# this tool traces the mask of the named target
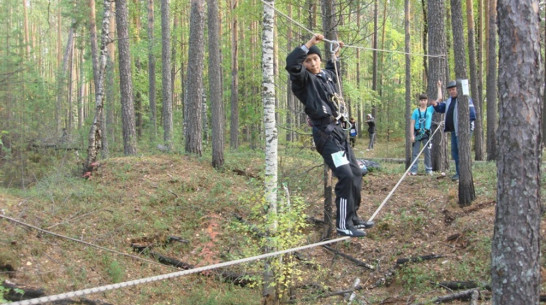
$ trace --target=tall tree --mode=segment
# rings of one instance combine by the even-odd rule
[[[169,0],[161,0],[161,18],[162,40],[162,105],[163,103],[162,111],[163,121],[164,143],[168,150],[172,150],[172,136],[173,122],[172,99],[171,65],[171,41],[170,18]]]
[[[155,92],[156,80],[155,70],[156,64],[154,52],[155,39],[154,36],[154,24],[155,20],[154,11],[154,0],[148,0],[147,4],[148,21],[147,26],[148,48],[148,93],[150,112],[151,135],[151,139],[155,140],[157,133],[157,115],[156,96]]]
[[[230,121],[230,148],[233,150],[237,149],[239,145],[238,136],[239,138],[239,119],[238,92],[239,88],[238,59],[238,18],[236,12],[238,0],[230,0],[231,22],[231,92],[230,103],[231,107],[230,112],[231,112]]]
[[[218,168],[222,167],[224,163],[224,113],[222,97],[222,81],[221,76],[222,74],[220,40],[220,33],[218,9],[218,0],[207,0],[208,6],[208,24],[209,46],[209,84],[212,118],[212,163],[213,167]]]
[[[107,110],[103,112],[102,137],[102,156],[107,159],[109,155],[109,144],[111,139],[114,144],[115,142],[114,108],[116,96],[115,93],[114,68],[115,52],[115,43],[109,43],[107,49],[108,58],[107,56],[106,75],[106,92],[104,106]],[[109,33],[114,33],[116,28],[115,23],[115,14],[110,14]],[[113,13],[115,10],[115,2],[111,1],[110,4],[110,9]]]
[[[474,187],[471,167],[470,146],[470,139],[469,102],[462,89],[461,82],[458,82],[458,92],[456,109],[457,113],[458,128],[455,130],[458,144],[459,166],[459,206],[465,206],[470,205],[475,198],[475,191]],[[460,80],[467,79],[466,60],[463,27],[462,5],[461,0],[451,0],[451,4],[453,40],[455,60],[455,70],[456,78]]]
[[[125,155],[134,155],[137,151],[137,147],[135,121],[135,115],[133,97],[133,89],[131,73],[131,62],[129,42],[128,13],[128,9],[127,0],[116,0],[116,25],[118,37],[118,49],[119,71],[122,114],[122,126],[124,149]]]
[[[487,160],[490,161],[496,160],[497,156],[496,134],[497,122],[497,65],[496,42],[496,35],[497,31],[496,20],[497,12],[496,8],[497,0],[485,0],[489,2],[488,37],[487,62],[486,89],[487,111],[487,145],[486,149],[487,153]]]
[[[97,55],[97,70],[95,74],[97,78],[95,93],[95,114],[88,137],[88,146],[86,162],[84,168],[84,172],[89,172],[93,170],[93,165],[101,148],[103,136],[101,132],[103,130],[102,125],[104,121],[104,112],[105,80],[106,68],[108,57],[108,51],[107,47],[111,42],[109,35],[109,28],[111,9],[110,0],[104,0],[103,3],[104,9],[104,13],[101,30],[101,40],[100,57]]]
[[[69,65],[69,59],[71,51],[73,47],[74,36],[74,32],[76,27],[76,22],[72,22],[72,24],[69,30],[67,42],[63,57],[62,64],[58,72],[57,81],[57,92],[55,108],[55,112],[56,134],[59,135],[61,134],[62,124],[63,103],[65,95],[66,81],[66,77]]]
[[[201,156],[202,152],[202,112],[201,110],[203,86],[202,77],[203,73],[204,51],[204,21],[205,17],[204,6],[204,0],[191,0],[190,33],[190,37],[188,55],[187,86],[184,111],[185,133],[185,152],[192,153]]]
[[[96,28],[96,17],[95,0],[88,0],[89,10],[90,10],[89,21],[89,31],[90,41],[91,53],[93,72],[93,76],[95,91],[98,86],[98,76],[99,70],[98,55],[99,57],[98,46]]]
[[[499,119],[504,123],[499,125],[497,133],[498,146],[497,173],[498,181],[496,213],[491,257],[492,297],[492,304],[521,304],[538,305],[540,293],[540,228],[542,135],[541,121],[543,110],[541,106],[544,92],[543,64],[541,63],[539,0],[499,0],[498,5],[499,53]]]
[[[268,231],[272,234],[276,233],[277,225],[277,149],[278,137],[275,118],[275,94],[274,71],[274,56],[273,52],[274,44],[274,0],[266,0],[266,5],[264,5],[262,44],[262,97],[264,113],[265,143],[265,200],[267,205],[268,219],[270,226]],[[273,284],[274,273],[269,259],[265,268],[262,304],[279,304],[278,297],[276,293],[276,288]],[[269,250],[273,249],[274,245],[268,245]]]
[[[476,61],[474,19],[473,0],[466,0],[467,22],[468,50],[469,64],[470,78],[471,96],[475,98],[479,98],[478,87],[477,65]],[[484,160],[482,129],[482,120],[480,104],[477,100],[474,104],[476,113],[475,128],[475,140],[474,144],[475,150],[475,160]]]
[[[411,149],[412,145],[411,140],[410,126],[411,112],[411,67],[410,46],[410,0],[405,0],[404,5],[404,9],[405,39],[405,105],[405,137],[406,141],[405,146],[405,160],[406,168],[410,167],[411,161]]]
[[[430,99],[437,99],[437,83],[439,80],[446,83],[447,77],[445,68],[447,59],[447,52],[445,26],[445,0],[428,0],[427,10],[429,35],[428,41],[430,54],[434,56],[429,56],[429,70],[427,84],[427,93]],[[446,149],[445,133],[441,132],[437,132],[432,141],[432,166],[435,171],[445,172],[447,156]],[[435,112],[433,116],[432,130],[438,129],[438,122],[443,122],[443,114]]]

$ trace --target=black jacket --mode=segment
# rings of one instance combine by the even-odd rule
[[[327,63],[326,68],[321,70],[319,74],[315,75],[307,70],[303,65],[307,52],[301,47],[297,47],[286,57],[286,70],[289,72],[292,83],[292,91],[296,96],[305,106],[305,113],[314,121],[319,121],[332,116],[336,116],[336,111],[331,99],[334,93],[338,93],[338,80],[336,76],[334,63],[330,60]]]

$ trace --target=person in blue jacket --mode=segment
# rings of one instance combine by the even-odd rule
[[[373,222],[364,221],[357,214],[361,199],[362,173],[352,149],[349,144],[346,133],[342,126],[345,122],[340,114],[344,112],[339,107],[339,80],[335,70],[339,71],[339,63],[329,60],[325,69],[321,69],[321,53],[316,44],[324,40],[324,36],[316,33],[308,42],[295,48],[286,58],[286,69],[289,73],[292,84],[292,91],[304,106],[304,111],[308,115],[316,148],[323,158],[325,163],[331,168],[338,181],[335,187],[337,213],[336,218],[336,228],[339,235],[355,237],[361,237],[366,235],[362,229],[373,226]],[[343,47],[341,41],[338,46]]]
[[[432,121],[432,117],[434,113],[434,109],[433,106],[428,106],[428,96],[422,93],[419,97],[419,106],[414,111],[411,117],[410,124],[410,134],[412,145],[412,162],[416,159],[421,148],[421,144],[425,146],[429,138]],[[424,148],[424,160],[426,175],[432,175],[431,154],[431,144]],[[410,170],[409,175],[416,176],[418,169],[418,161],[415,161]]]
[[[441,87],[442,83],[438,80],[438,99],[431,102],[436,112],[445,113],[444,120],[444,132],[451,132],[451,150],[452,158],[454,159],[456,168],[456,173],[452,178],[453,181],[459,181],[459,162],[458,139],[458,121],[457,100],[458,94],[456,81],[450,81],[447,86],[447,91],[450,96],[446,101],[442,101]],[[476,114],[472,98],[468,96],[470,123],[470,130],[473,131],[474,127],[474,122],[476,118]]]

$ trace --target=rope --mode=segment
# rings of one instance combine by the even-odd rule
[[[146,259],[133,255],[121,252],[116,250],[110,249],[97,245],[78,239],[59,234],[54,232],[43,229],[30,224],[28,224],[10,217],[0,214],[0,217],[20,225],[28,227],[47,234],[58,237],[70,240],[79,243],[99,249],[135,259],[158,265],[165,266],[165,265],[158,262]]]
[[[443,122],[438,125],[438,126],[429,138],[429,139],[420,151],[414,160],[413,160],[395,186],[383,201],[377,209],[373,214],[368,221],[372,221],[377,215],[401,183],[407,176],[407,175],[414,163],[418,161],[421,154],[428,145],[437,131],[439,130],[442,125]]]
[[[402,51],[373,48],[359,46],[347,45],[343,46],[346,47],[359,49],[375,51],[382,52],[409,55],[425,57],[431,57],[444,58],[445,54],[434,55],[417,53],[406,52]],[[274,10],[279,14],[286,18],[290,21],[297,25],[311,34],[314,34],[314,32],[304,26],[303,25],[287,15],[278,10],[273,6],[263,0],[261,0],[264,4],[270,7]],[[324,38],[323,40],[330,43],[336,43],[338,42]]]
[[[155,276],[119,283],[102,286],[64,293],[26,300],[9,303],[7,305],[23,305],[38,304],[76,297],[127,287],[178,277],[186,275],[229,266],[258,260],[266,258],[303,250],[328,244],[343,241],[348,239],[351,237],[346,236],[335,239],[329,240],[307,245],[274,252],[246,258],[200,267],[161,275]]]

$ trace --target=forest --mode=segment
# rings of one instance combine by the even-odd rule
[[[287,55],[317,34],[325,35],[321,47],[323,66],[342,41],[339,57],[342,94],[348,116],[357,120],[356,157],[381,164],[363,177],[363,207],[366,217],[381,211],[367,238],[344,240],[309,251],[297,251],[234,268],[200,272],[178,282],[165,282],[131,292],[93,293],[72,302],[100,304],[279,304],[428,304],[446,302],[478,304],[537,304],[546,300],[544,245],[545,224],[543,147],[546,130],[544,104],[546,12],[543,1],[533,0],[303,0],[85,0],[1,0],[0,7],[0,225],[3,233],[0,239],[0,303],[45,296],[236,260],[337,238],[332,230],[333,184],[336,180],[316,152],[304,105],[292,94],[290,77],[285,68]],[[422,93],[431,101],[449,97],[446,84],[455,80],[462,95],[458,104],[459,126],[469,125],[467,105],[472,101],[477,114],[472,131],[459,133],[460,180],[449,181],[456,168],[449,152],[451,135],[442,131],[443,114],[435,113],[432,120],[431,153],[433,176],[406,177],[412,162],[410,119]],[[368,149],[367,115],[376,119],[376,149]],[[91,247],[77,249],[68,241],[45,242],[42,237],[53,232]],[[389,209],[389,197],[396,191],[392,201],[401,206],[398,214]],[[458,288],[444,289],[452,283],[468,288],[456,296]],[[185,292],[173,293],[179,284]]]

